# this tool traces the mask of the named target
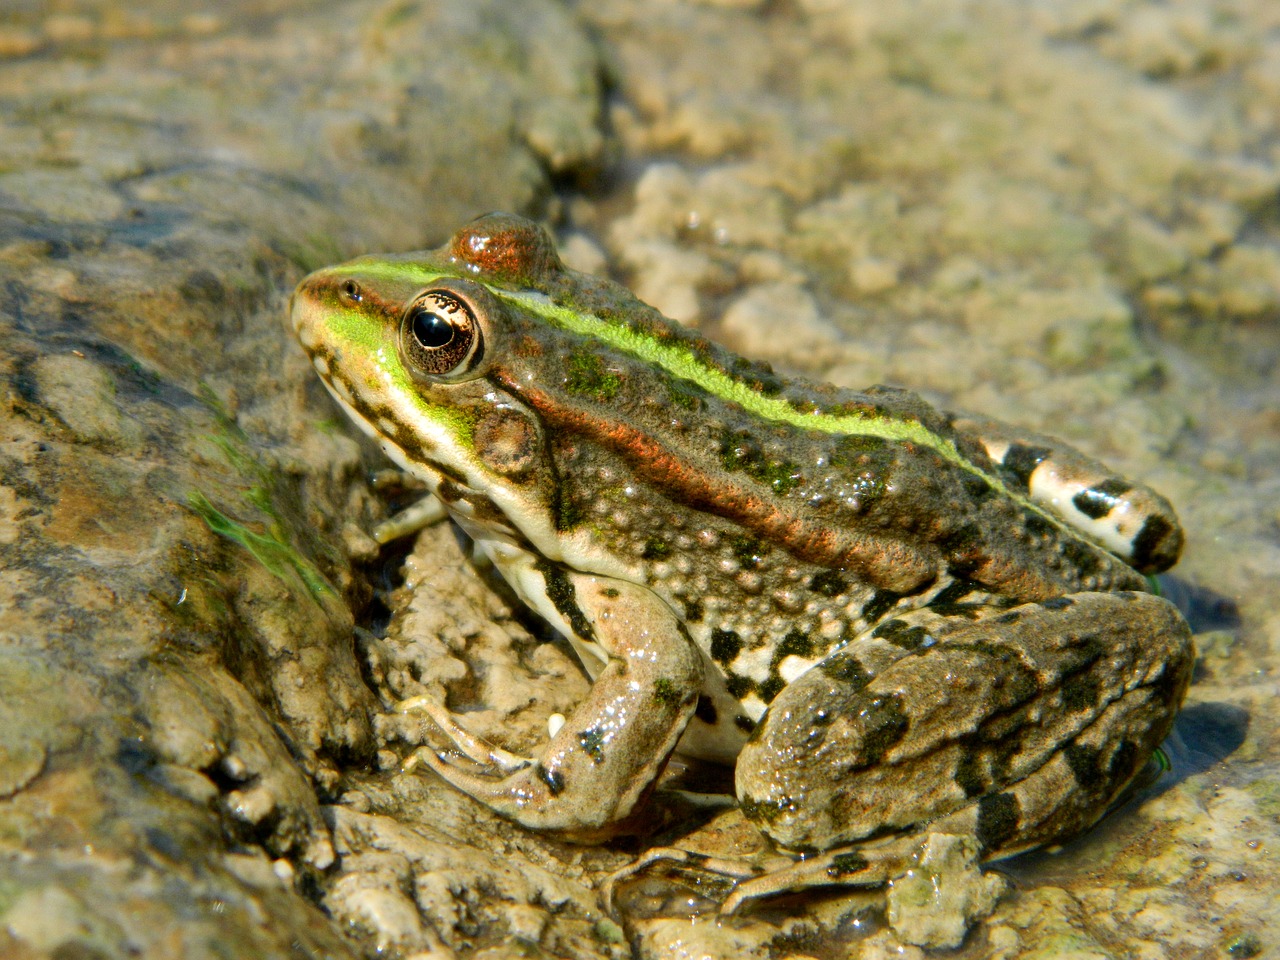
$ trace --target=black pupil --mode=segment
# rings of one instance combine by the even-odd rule
[[[438,349],[450,343],[455,333],[454,326],[438,313],[420,307],[415,310],[411,323],[413,334],[422,347],[428,349]]]

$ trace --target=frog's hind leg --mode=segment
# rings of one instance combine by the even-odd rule
[[[883,885],[903,875],[920,852],[923,839],[915,834],[836,848],[793,861],[776,871],[743,878],[719,906],[721,914],[732,915],[747,903],[782,893],[793,893],[812,888],[836,886],[851,887],[874,887]]]
[[[975,802],[928,824],[930,831],[971,835],[978,839],[984,860],[1000,859],[1065,840],[1090,828],[1127,796],[1135,782],[1141,783],[1156,748],[1168,733],[1185,691],[1194,661],[1194,650],[1186,630],[1165,635],[1156,650],[1169,655],[1162,671],[1155,665],[1146,682],[1129,680],[1124,691],[1108,698],[1100,689],[1096,692],[1097,712],[1087,724],[1023,777],[1005,784],[996,792],[983,793]],[[1087,682],[1064,687],[1064,694],[1071,699],[1095,698],[1094,688]],[[1153,597],[1150,604],[1164,603]],[[993,777],[990,788],[999,786]]]
[[[794,681],[775,699],[738,760],[737,791],[744,813],[781,846],[799,850],[823,850],[877,836],[929,829],[957,833],[971,827],[988,857],[1062,839],[1096,821],[1139,770],[1168,731],[1186,688],[1193,656],[1188,627],[1171,604],[1147,593],[1080,593],[968,619],[922,609],[892,619],[844,647]],[[904,646],[899,657],[885,664],[881,648],[888,637]]]
[[[951,414],[952,424],[959,433],[978,441],[992,461],[1002,469],[1006,480],[1028,494],[1030,498],[1125,560],[1141,573],[1156,573],[1171,567],[1177,560],[1183,545],[1183,533],[1170,503],[1153,489],[1119,476],[1099,462],[1055,438],[1029,432],[989,419]]]
[[[620,887],[656,865],[666,865],[675,870],[685,870],[711,875],[736,884],[730,898],[746,885],[751,891],[770,877],[788,875],[796,865],[790,857],[774,854],[771,864],[763,866],[751,860],[728,857],[714,857],[677,847],[651,847],[634,861],[606,877],[599,886],[601,899],[610,915],[618,917],[617,895]],[[788,882],[777,888],[750,895],[744,899],[753,899],[775,892],[792,891],[805,885]],[[721,912],[734,912],[722,906]]]

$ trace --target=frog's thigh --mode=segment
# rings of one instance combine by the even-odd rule
[[[1148,487],[1125,478],[1062,441],[985,418],[951,414],[955,429],[979,441],[993,461],[1001,465],[1018,481],[1033,500],[1062,517],[1067,523],[1095,538],[1142,573],[1156,573],[1175,564],[1183,545],[1183,534],[1172,507],[1165,498]]]
[[[824,849],[878,833],[897,832],[956,814],[986,825],[978,834],[988,854],[1043,842],[1093,822],[1144,763],[1167,732],[1185,691],[1193,658],[1188,626],[1170,603],[1139,593],[1082,593],[968,620],[919,611],[892,619],[808,671],[776,697],[738,761],[737,792],[745,813],[779,844],[795,849]],[[902,655],[887,662],[878,648],[888,637],[903,643]],[[1035,786],[1035,795],[1019,796],[1020,785]]]
[[[484,776],[456,766],[444,755],[428,755],[425,760],[450,783],[506,816],[530,828],[554,830],[585,840],[605,836],[638,805],[664,766],[694,712],[702,680],[702,656],[669,607],[647,589],[625,582],[560,570],[555,576],[555,601],[565,616],[564,625],[607,657],[588,694],[542,750],[522,767],[502,776]]]

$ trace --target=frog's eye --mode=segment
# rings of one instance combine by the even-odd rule
[[[400,331],[400,348],[405,361],[416,374],[434,377],[455,376],[470,371],[480,359],[482,340],[480,326],[474,311],[465,301],[451,291],[443,289],[423,291],[410,303],[403,316]]]

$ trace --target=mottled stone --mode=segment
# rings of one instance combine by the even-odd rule
[[[0,523],[0,953],[9,956],[354,956],[361,950],[309,898],[336,856],[321,804],[341,791],[344,772],[374,762],[376,701],[353,645],[353,611],[366,608],[371,589],[346,554],[368,563],[377,553],[348,530],[378,518],[359,444],[328,427],[309,370],[281,323],[283,301],[305,266],[371,246],[416,244],[491,206],[528,207],[549,194],[549,176],[591,167],[601,146],[595,52],[560,4],[434,4],[427,8],[226,4],[215,15],[172,13],[165,4],[135,4],[125,11],[86,0],[50,12],[35,4],[7,10],[0,37]],[[370,893],[364,902],[372,927],[414,924]],[[404,940],[370,932],[370,946]],[[486,164],[460,162],[480,151]]]
[[[888,920],[893,931],[906,943],[931,949],[954,948],[960,945],[973,922],[989,915],[1009,884],[998,874],[981,872],[978,867],[978,848],[975,838],[931,833],[924,841],[919,859],[909,872],[892,883],[887,896]]]

